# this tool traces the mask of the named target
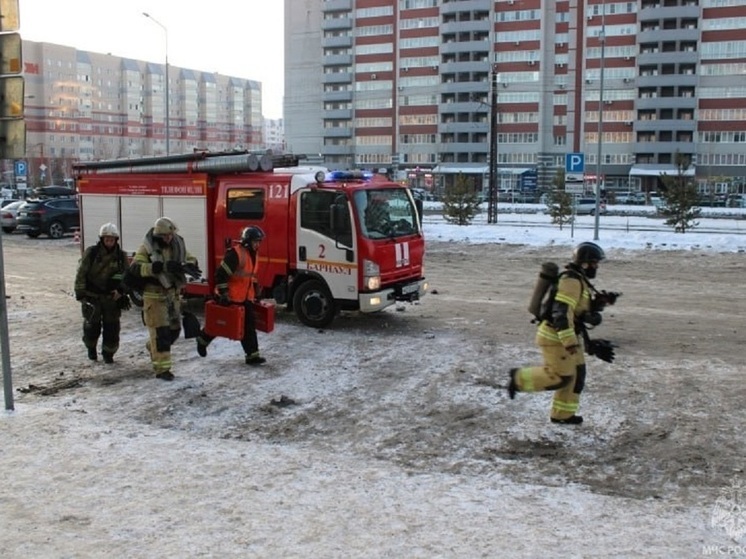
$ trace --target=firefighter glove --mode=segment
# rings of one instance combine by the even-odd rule
[[[81,302],[85,300],[86,298],[86,296],[84,292],[82,291],[76,291],[75,294],[76,301],[80,301]]]
[[[156,262],[152,262],[151,267],[152,272],[155,276],[163,272],[164,268],[164,263],[161,261],[154,261]]]
[[[117,300],[118,307],[122,310],[130,310],[131,308],[131,302],[128,296],[129,295],[123,294]]]
[[[230,300],[227,293],[228,292],[222,291],[218,294],[217,300],[218,304],[226,306],[230,305]]]
[[[589,355],[593,355],[600,359],[609,363],[613,362],[615,358],[614,346],[609,340],[601,339],[596,340],[591,340],[588,345],[587,351]]]
[[[177,261],[169,261],[165,262],[165,271],[172,274],[180,274],[184,271],[183,267],[181,263]]]
[[[602,316],[600,312],[596,312],[590,311],[592,312],[587,312],[582,314],[580,318],[585,323],[591,326],[597,326],[601,324],[602,320]]]
[[[182,264],[183,272],[187,275],[194,280],[198,280],[202,277],[202,272],[199,268],[197,264],[189,263]]]

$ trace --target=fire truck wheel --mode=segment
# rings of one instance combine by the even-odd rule
[[[293,307],[300,321],[305,325],[317,328],[321,328],[325,327],[331,323],[336,313],[336,305],[330,292],[322,282],[317,280],[307,280],[298,287],[295,293],[293,301]]]

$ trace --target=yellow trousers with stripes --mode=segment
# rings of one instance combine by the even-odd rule
[[[155,374],[170,371],[172,366],[171,351],[171,346],[179,337],[181,326],[181,315],[179,293],[174,289],[165,289],[157,288],[153,290],[146,288],[143,294],[143,309],[144,321],[149,333],[148,347],[150,352],[151,361]]]
[[[577,413],[579,406],[580,394],[584,386],[585,378],[585,363],[583,345],[579,346],[575,354],[571,354],[560,344],[542,345],[540,347],[545,365],[520,368],[515,375],[515,380],[518,390],[524,392],[534,392],[550,390],[555,391],[550,414],[551,419],[566,419]]]

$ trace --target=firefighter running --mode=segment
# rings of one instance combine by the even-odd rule
[[[241,344],[245,354],[245,363],[249,365],[261,365],[267,361],[259,353],[257,336],[255,326],[255,316],[254,309],[252,304],[257,297],[257,290],[260,289],[257,278],[258,263],[257,252],[265,235],[261,228],[254,226],[250,226],[242,229],[238,244],[227,250],[221,263],[217,268],[215,274],[217,301],[222,305],[244,305],[244,333]],[[202,357],[207,356],[207,347],[215,337],[202,330],[197,338],[197,352]]]
[[[508,391],[510,399],[514,399],[516,392],[535,392],[549,390],[555,390],[549,419],[554,423],[575,425],[583,423],[583,418],[578,413],[580,396],[584,387],[586,372],[584,350],[610,363],[614,358],[613,346],[606,340],[589,340],[586,325],[596,326],[601,323],[601,312],[605,305],[614,303],[619,294],[596,291],[589,280],[595,278],[599,263],[605,259],[604,251],[595,243],[583,242],[574,249],[573,260],[560,275],[556,290],[538,327],[536,341],[543,355],[544,365],[510,369]]]
[[[184,264],[197,265],[196,259],[188,252],[183,238],[177,234],[178,229],[173,221],[167,217],[160,217],[146,234],[142,244],[136,252],[131,268],[132,273],[144,280],[143,299],[143,317],[149,333],[149,339],[146,345],[151,357],[151,361],[156,378],[171,382],[174,378],[172,371],[171,346],[180,336],[181,324],[180,291],[186,283]]]
[[[121,310],[130,309],[130,303],[122,283],[122,278],[127,266],[127,257],[118,244],[119,232],[115,224],[107,223],[100,227],[98,243],[87,248],[79,263],[76,275],[74,288],[76,298],[82,305],[82,314],[84,319],[82,340],[87,349],[88,359],[96,361],[98,357],[97,352],[98,338],[102,337],[101,351],[104,362],[108,364],[113,363],[113,358],[119,347],[121,320]]]

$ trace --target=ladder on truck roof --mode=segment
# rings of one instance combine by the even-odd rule
[[[305,155],[284,154],[280,155],[258,154],[245,151],[218,152],[214,153],[198,151],[193,153],[177,155],[150,157],[135,159],[123,159],[77,163],[72,166],[76,176],[106,174],[139,173],[203,173],[212,174],[236,172],[270,172],[277,168],[296,167],[301,159],[305,159]]]

